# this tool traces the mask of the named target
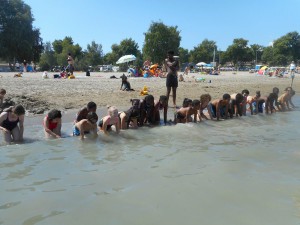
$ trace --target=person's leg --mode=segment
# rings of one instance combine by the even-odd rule
[[[173,104],[176,109],[176,91],[177,87],[172,87],[173,103]]]
[[[169,101],[169,96],[171,91],[171,87],[168,87],[167,85],[167,91],[166,95],[167,97],[167,101]]]
[[[70,71],[71,75],[73,75],[74,69],[74,67],[71,63],[70,66]]]
[[[21,137],[20,130],[18,126],[14,128],[11,132],[13,138],[13,142],[19,142]]]

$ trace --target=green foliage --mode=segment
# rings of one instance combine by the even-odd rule
[[[136,61],[129,63],[138,66],[142,63],[142,56],[139,50],[138,51],[139,46],[138,45],[135,41],[130,38],[129,39],[125,39],[121,41],[119,45],[118,44],[114,44],[111,46],[112,52],[108,53],[104,56],[104,63],[107,64],[115,64],[119,58],[125,55],[129,55],[131,54],[137,57]],[[125,71],[128,69],[128,65],[126,64],[120,64],[119,67],[120,67],[120,71]]]
[[[209,41],[208,39],[204,39],[206,40],[203,40],[201,44],[200,44],[192,50],[191,49],[190,56],[190,61],[196,63],[200,62],[204,62],[209,63],[213,61],[213,58],[214,50],[217,50],[216,42],[212,41]]]
[[[86,58],[87,64],[88,62],[89,66],[94,66],[92,67],[99,65],[103,63],[103,54],[102,45],[100,44],[96,44],[94,41],[90,44],[92,45],[88,44],[86,53],[83,58]]]
[[[189,55],[189,50],[187,49],[185,49],[181,47],[179,47],[179,58],[181,63],[188,63],[189,61],[190,53]]]
[[[44,47],[44,51],[40,58],[39,63],[40,70],[44,71],[48,71],[49,70],[55,65],[57,65],[57,62],[55,57],[54,52],[52,49],[51,44],[50,42],[47,42]]]
[[[81,59],[82,55],[82,49],[78,44],[74,45],[74,43],[71,37],[66,37],[62,40],[55,40],[52,44],[54,51],[54,53],[56,60],[58,66],[67,66],[67,56],[70,52],[74,60],[74,66],[77,70],[82,68],[77,68],[76,61],[78,62]]]
[[[250,50],[252,49],[248,47],[248,40],[247,40],[240,38],[239,39],[235,39],[233,40],[233,44],[228,47],[226,51],[226,58],[227,56],[229,60],[230,59],[235,66],[239,65],[243,65],[245,63],[253,60],[253,50]]]
[[[154,63],[158,63],[161,64],[167,56],[167,51],[172,50],[177,54],[179,53],[179,49],[181,38],[179,34],[180,33],[177,29],[177,26],[173,27],[174,26],[169,26],[171,27],[165,25],[161,22],[153,22],[150,26],[149,30],[145,33],[145,37],[143,49],[143,56],[144,60],[149,60]]]
[[[289,33],[279,38],[273,42],[273,46],[267,47],[264,51],[262,57],[262,58],[265,62],[271,66],[274,65],[280,65],[284,66],[288,65],[291,61],[295,61],[296,62],[300,60],[300,35],[296,32],[289,32]]]
[[[12,62],[15,59],[19,61],[23,61],[24,59],[28,61],[39,60],[39,56],[43,49],[43,44],[40,35],[39,29],[33,28],[32,25],[34,19],[31,13],[31,8],[21,0],[1,0],[0,9],[0,57]]]
[[[250,45],[250,47],[251,51],[250,51],[252,59],[253,59],[253,63],[255,64],[259,64],[257,63],[261,62],[261,58],[264,47],[260,45],[256,44],[252,44],[254,45]]]

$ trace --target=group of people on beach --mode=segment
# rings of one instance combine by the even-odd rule
[[[292,97],[296,94],[292,87],[287,87],[279,97],[279,89],[275,86],[268,96],[262,96],[259,90],[252,97],[247,89],[242,90],[241,93],[225,94],[219,99],[212,100],[210,94],[202,94],[199,99],[193,100],[185,98],[181,108],[174,108],[174,120],[168,120],[168,97],[163,95],[156,99],[151,95],[147,95],[142,99],[130,99],[131,105],[128,110],[120,112],[115,106],[108,106],[107,115],[103,116],[98,123],[97,106],[95,102],[90,102],[76,114],[72,135],[80,137],[83,141],[87,134],[91,134],[94,138],[98,135],[99,131],[108,136],[113,129],[118,134],[121,130],[131,129],[132,128],[136,129],[143,126],[153,126],[161,124],[160,111],[163,111],[163,125],[192,122],[196,123],[204,120],[222,120],[235,117],[246,116],[246,112],[250,111],[251,115],[262,113],[271,114],[277,111],[283,111],[290,110],[295,107],[292,101]],[[0,128],[4,135],[4,140],[8,143],[14,142],[15,143],[23,141],[24,126],[25,108],[21,105],[17,105],[4,109],[0,116]],[[46,137],[61,138],[62,118],[62,112],[56,109],[52,109],[43,119],[43,125]],[[2,104],[6,91],[0,88],[0,105]]]

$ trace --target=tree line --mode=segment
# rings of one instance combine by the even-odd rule
[[[100,65],[110,64],[115,65],[116,61],[123,55],[132,54],[138,58],[133,64],[140,67],[146,59],[154,63],[162,64],[168,50],[174,50],[175,54],[179,56],[181,63],[193,63],[204,62],[208,63],[214,61],[221,65],[225,65],[229,64],[236,67],[241,67],[245,65],[266,64],[270,66],[285,66],[294,61],[299,64],[300,60],[300,34],[296,31],[290,32],[274,41],[271,46],[264,46],[256,44],[249,45],[249,41],[242,38],[235,38],[225,51],[220,51],[215,41],[206,39],[200,43],[191,50],[186,49],[180,46],[181,39],[180,32],[177,26],[168,26],[160,21],[151,23],[148,30],[144,34],[144,44],[141,51],[137,43],[131,38],[122,40],[119,44],[113,44],[109,53],[103,54],[102,45],[93,41],[83,50],[81,46],[73,42],[72,37],[66,37],[62,40],[56,40],[51,43],[49,42],[44,43],[40,35],[40,31],[32,26],[34,19],[31,13],[31,8],[21,0],[2,0],[0,7],[0,58],[9,62],[13,62],[17,61],[21,62],[25,59],[28,61],[33,61],[38,64],[41,70],[49,70],[54,66],[62,66],[67,64],[66,59],[67,54],[71,53],[75,61],[76,70],[86,70],[91,67],[96,67]],[[126,65],[120,65],[122,70],[126,70]]]

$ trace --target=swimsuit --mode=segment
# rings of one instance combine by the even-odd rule
[[[180,113],[178,112],[176,112],[175,115],[176,118],[182,120],[180,119],[184,119],[186,117],[184,116]]]
[[[48,121],[48,127],[49,125],[48,129],[50,129],[52,131],[56,128],[58,123],[54,123],[50,120],[48,118],[48,116],[46,117]]]
[[[80,136],[80,132],[78,128],[74,125],[73,130],[73,136]]]
[[[8,130],[11,131],[16,127],[17,127],[18,121],[19,123],[19,118],[15,121],[9,121],[9,113],[7,113],[7,117],[6,120],[3,121],[2,126],[3,127]]]
[[[103,128],[103,118],[99,121],[98,125],[102,130]],[[115,124],[108,124],[106,128],[106,130],[110,130],[112,126],[113,125]],[[114,119],[118,120],[120,118],[117,117]],[[112,118],[108,118],[109,120]]]

